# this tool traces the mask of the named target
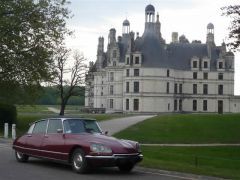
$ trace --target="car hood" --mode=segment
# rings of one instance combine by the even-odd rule
[[[87,134],[75,135],[70,136],[75,139],[79,139],[79,143],[84,141],[85,144],[89,144],[94,143],[102,144],[112,149],[113,153],[118,154],[119,154],[137,153],[137,142],[128,140],[121,139],[117,139],[117,138],[100,134],[93,134],[85,133]]]

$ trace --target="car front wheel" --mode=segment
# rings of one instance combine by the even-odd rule
[[[135,164],[129,163],[128,164],[124,164],[118,165],[118,167],[120,171],[125,173],[129,172],[133,169],[134,165]]]
[[[86,173],[88,169],[87,160],[86,162],[85,154],[83,150],[78,148],[78,149],[75,150],[72,155],[72,167],[75,172],[80,173]]]
[[[15,151],[15,155],[18,162],[27,162],[29,157],[28,155],[21,153],[17,151]]]

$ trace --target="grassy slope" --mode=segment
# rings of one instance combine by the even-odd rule
[[[131,127],[115,135],[116,137],[136,140],[142,143],[240,143],[240,114],[214,115],[194,115],[188,114],[186,115],[170,115],[158,116],[145,121]],[[171,170],[193,173],[224,177],[227,178],[240,179],[240,147],[149,147],[143,146],[142,148],[144,156],[144,161],[140,164],[143,166]]]
[[[131,127],[126,130],[119,133],[115,135],[117,137],[134,139],[142,143],[240,143],[240,114],[214,115],[191,115],[170,115],[158,116],[145,121]]]
[[[143,152],[144,156],[144,160],[140,165],[153,168],[156,168],[186,172],[216,176],[228,178],[240,179],[240,147],[142,147]]]

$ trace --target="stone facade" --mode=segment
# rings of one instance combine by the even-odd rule
[[[161,24],[159,21],[159,15],[155,16],[155,9],[152,5],[148,5],[145,9],[145,30],[141,37],[130,31],[130,22],[124,19],[122,36],[119,36],[116,40],[116,30],[112,28],[109,32],[107,51],[104,51],[104,38],[100,36],[99,40],[97,54],[97,59],[95,63],[91,62],[89,70],[86,76],[85,106],[91,108],[103,108],[108,112],[145,112],[149,113],[164,112],[211,112],[215,113],[236,112],[240,112],[240,98],[234,96],[234,53],[226,51],[226,46],[223,42],[220,46],[216,46],[214,40],[214,26],[211,22],[207,26],[207,32],[206,43],[202,43],[198,41],[189,42],[187,38],[183,35],[178,38],[178,33],[173,31],[172,38],[172,42],[167,45],[161,34]]]

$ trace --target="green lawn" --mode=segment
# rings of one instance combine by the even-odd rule
[[[49,111],[47,107],[51,107],[50,106],[44,105],[19,105],[15,106],[17,107],[17,112],[20,113],[41,113],[54,114],[53,112]]]
[[[116,137],[136,140],[142,143],[240,143],[240,114],[236,114],[216,115],[212,114],[208,115],[202,115],[196,114],[194,115],[186,114],[184,115],[165,115],[157,116],[148,120],[144,121],[129,128],[115,135]]]
[[[240,179],[240,147],[141,147],[144,155],[144,159],[141,165],[146,167],[177,171],[215,176],[234,179]]]
[[[181,115],[160,115],[137,124],[119,133],[115,134],[116,137],[134,140],[144,143],[187,143],[191,144],[208,143],[240,143],[240,114],[228,114],[224,115],[208,114],[185,114]],[[143,146],[142,148],[144,159],[141,166],[191,173],[208,175],[234,179],[240,179],[240,147],[153,147]]]

